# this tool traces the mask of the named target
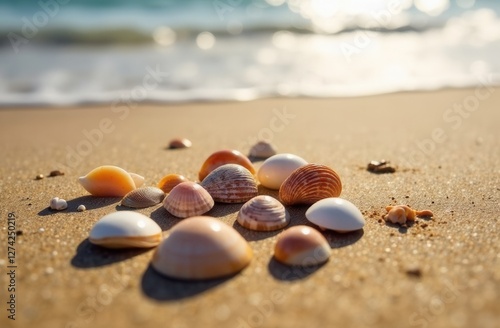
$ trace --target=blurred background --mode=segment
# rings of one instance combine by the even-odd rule
[[[0,0],[0,106],[53,105],[73,105],[87,103],[138,102],[147,101],[172,102],[218,100],[249,100],[263,97],[282,96],[336,97],[368,95],[407,90],[431,90],[449,87],[462,87],[482,84],[497,85],[500,81],[500,1],[488,0],[172,0],[39,0]]]

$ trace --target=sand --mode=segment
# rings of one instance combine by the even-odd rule
[[[17,108],[0,110],[0,139],[2,154],[0,160],[1,248],[1,304],[7,308],[7,224],[10,213],[14,213],[18,235],[16,241],[16,321],[9,320],[7,311],[2,308],[1,327],[253,327],[494,327],[500,320],[500,244],[498,240],[498,222],[500,190],[500,89],[480,88],[406,93],[347,99],[274,99],[235,103],[199,103],[175,105],[139,104],[112,106],[84,106],[76,108]],[[330,261],[322,266],[305,269],[289,268],[272,261],[272,250],[279,232],[255,233],[233,225],[249,242],[256,255],[250,266],[234,277],[205,282],[186,282],[167,279],[154,272],[149,266],[152,250],[111,251],[90,245],[87,239],[90,228],[101,216],[116,210],[119,199],[90,197],[76,180],[98,165],[113,164],[145,176],[147,185],[155,185],[166,173],[180,173],[195,181],[201,163],[213,152],[222,149],[238,149],[246,153],[257,139],[271,140],[280,151],[300,155],[308,161],[329,165],[339,173],[344,185],[342,196],[356,204],[365,215],[366,223],[364,230],[347,234],[324,232],[334,251]],[[408,204],[415,208],[433,210],[435,217],[406,228],[386,224],[381,220],[385,206],[398,203]],[[178,222],[159,205],[137,211],[152,217],[166,232]],[[232,226],[241,204],[216,206],[209,214]],[[365,169],[369,160],[388,159],[398,170],[393,174],[372,174]],[[166,150],[167,142],[176,135],[192,139],[193,147],[185,150]],[[69,201],[69,209],[59,212],[48,211],[49,200],[55,195]],[[307,224],[304,214],[307,207],[291,207],[292,225]],[[46,174],[55,169],[63,170],[66,175],[35,180],[37,174]],[[88,207],[86,212],[76,212],[80,203]]]

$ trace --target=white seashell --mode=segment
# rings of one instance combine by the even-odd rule
[[[323,235],[316,230],[310,227],[301,225],[290,228],[281,233],[275,246],[274,257],[279,261],[287,265],[300,266],[308,266],[321,264],[329,260],[331,252],[330,245]]]
[[[259,195],[246,202],[241,208],[238,214],[237,219],[238,223],[247,229],[259,231],[271,231],[280,229],[288,225],[290,221],[289,215],[284,206],[277,200],[271,196]]]
[[[165,193],[161,189],[154,187],[143,187],[130,191],[122,200],[120,205],[133,208],[143,208],[152,206],[161,203],[165,197]]]
[[[177,217],[184,218],[195,216],[203,214],[209,211],[214,205],[214,201],[210,194],[201,185],[188,181],[179,184],[173,188],[163,202],[163,206],[168,212]]]
[[[145,179],[144,177],[138,174],[129,172],[130,173],[128,173],[134,182],[136,188],[137,188],[141,187],[144,183]]]
[[[59,197],[54,197],[50,202],[50,208],[56,210],[63,210],[67,208],[68,206],[66,200],[58,198]]]
[[[81,212],[86,211],[86,209],[85,205],[82,204],[77,207],[77,211]]]
[[[278,190],[283,182],[288,178],[292,172],[301,167],[307,164],[307,161],[296,155],[290,154],[277,154],[265,160],[259,169],[257,175],[259,181],[264,187],[275,190]]]
[[[333,230],[339,232],[347,232],[362,229],[365,224],[365,220],[362,214],[356,206],[350,202],[342,198],[326,198],[319,201],[312,205],[306,212],[306,218],[311,222],[323,229]]]
[[[260,141],[254,145],[250,150],[249,155],[250,157],[266,159],[276,154],[276,150],[273,145],[267,142],[263,141]]]
[[[240,203],[245,202],[258,195],[258,189],[257,184],[251,172],[241,165],[235,164],[226,164],[216,168],[205,177],[201,184],[208,192],[216,202],[229,203]]]
[[[198,280],[218,278],[234,274],[240,271],[249,264],[253,256],[251,248],[244,238],[233,228],[214,218],[205,216],[199,216],[186,219],[177,224],[171,229],[169,234],[157,248],[152,259],[152,267],[160,273],[170,277],[181,279]]]
[[[156,246],[160,243],[162,236],[162,231],[159,225],[154,221],[148,217],[140,213],[131,211],[119,211],[104,216],[94,225],[90,233],[89,241],[94,244],[109,248],[128,248],[132,247],[143,248],[148,248]]]

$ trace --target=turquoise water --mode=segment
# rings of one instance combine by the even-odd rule
[[[126,99],[133,102],[146,101],[174,102],[200,100],[245,100],[273,96],[308,96],[315,97],[356,96],[408,90],[430,90],[448,87],[461,87],[482,84],[499,84],[500,73],[500,2],[488,0],[269,0],[214,0],[154,1],[82,0],[10,1],[0,0],[0,105],[59,105],[85,103],[103,103]]]

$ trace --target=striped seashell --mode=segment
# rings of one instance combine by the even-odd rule
[[[203,181],[208,174],[217,168],[223,165],[228,164],[238,164],[244,167],[249,170],[252,175],[256,173],[255,169],[253,165],[249,159],[244,155],[240,152],[236,150],[222,150],[214,153],[207,158],[203,164],[199,172],[198,177],[200,181]]]
[[[177,185],[183,182],[189,181],[188,180],[188,179],[181,175],[177,174],[168,174],[161,179],[157,186],[159,188],[164,191],[162,192],[168,193]]]
[[[289,215],[284,206],[277,200],[270,196],[264,195],[260,195],[251,199],[243,205],[238,214],[237,219],[239,224],[248,229],[258,231],[271,231],[280,229],[288,225],[290,221]]]
[[[279,198],[284,205],[305,204],[310,205],[322,199],[330,197],[338,197],[342,190],[342,186],[340,178],[337,173],[327,166],[318,164],[308,164],[297,169],[284,181],[279,190]]]
[[[166,210],[173,215],[180,218],[184,218],[201,215],[209,211],[214,205],[214,200],[206,190],[200,185],[196,183],[187,181],[189,182],[183,182],[174,187],[164,200],[163,205]]]
[[[242,166],[235,164],[227,164],[219,167],[210,173],[201,183],[201,184],[208,192],[216,202],[227,203],[240,203],[245,202],[258,195],[258,190],[256,182],[251,172]]]
[[[165,197],[165,193],[161,189],[154,187],[143,187],[130,191],[122,200],[120,205],[133,208],[143,208],[152,206],[161,203]]]

